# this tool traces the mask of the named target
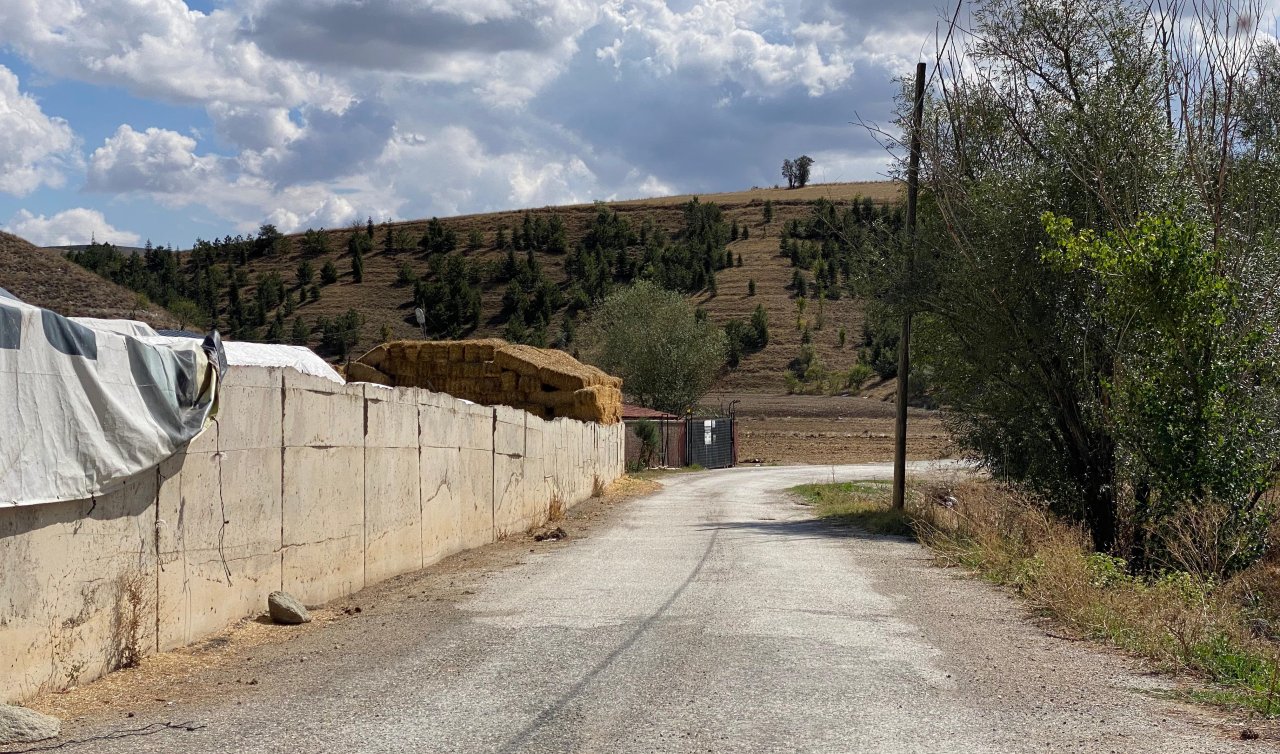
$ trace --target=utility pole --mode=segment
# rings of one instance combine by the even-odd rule
[[[892,501],[894,509],[902,510],[905,506],[905,491],[907,428],[907,397],[909,386],[910,356],[910,343],[912,324],[911,301],[903,301],[904,308],[899,346],[896,405],[894,476]],[[915,265],[915,240],[919,184],[920,134],[922,124],[926,63],[919,62],[916,69],[914,106],[911,123],[910,150],[907,179],[907,208],[906,227],[908,236],[906,254],[906,286],[911,286]]]

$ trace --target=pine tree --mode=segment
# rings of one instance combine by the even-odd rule
[[[748,284],[748,292],[749,296],[756,296],[756,281],[753,279],[749,279]]]
[[[292,331],[290,339],[293,344],[300,345],[306,345],[310,335],[310,329],[301,316],[297,316],[293,321]]]

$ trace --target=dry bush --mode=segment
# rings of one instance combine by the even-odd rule
[[[150,602],[147,595],[147,576],[139,569],[121,575],[118,579],[115,612],[112,623],[113,646],[110,661],[111,670],[135,667],[140,663],[143,654],[144,620],[149,612]]]
[[[1091,551],[1086,532],[1051,516],[1043,504],[1010,488],[991,481],[967,480],[919,487],[910,499],[910,510],[918,537],[935,550],[939,562],[971,568],[992,581],[1017,589],[1036,609],[1083,637],[1105,641],[1154,660],[1167,669],[1191,671],[1218,685],[1191,694],[1203,700],[1251,709],[1266,715],[1280,713],[1277,680],[1280,676],[1276,631],[1280,624],[1280,552],[1223,583],[1212,578],[1216,566],[1195,542],[1214,542],[1216,513],[1210,511],[1178,518],[1178,526],[1166,532],[1165,543],[1176,566],[1151,577],[1130,575],[1124,560]]]
[[[555,522],[560,520],[564,517],[565,509],[564,501],[559,492],[552,493],[552,495],[548,504],[547,519],[548,522]]]

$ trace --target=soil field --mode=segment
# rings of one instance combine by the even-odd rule
[[[826,396],[766,395],[746,393],[715,393],[703,405],[719,413],[727,412],[731,402],[739,419],[739,463],[792,464],[816,464],[821,465],[889,461],[894,455],[894,403],[877,396]],[[937,411],[911,408],[908,417],[908,459],[925,460],[952,457],[956,451]]]

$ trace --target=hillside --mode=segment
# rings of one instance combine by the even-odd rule
[[[746,355],[737,369],[728,372],[716,387],[725,392],[775,393],[784,391],[786,366],[800,352],[801,332],[796,326],[796,302],[788,288],[794,270],[779,250],[779,231],[787,219],[808,217],[812,201],[821,197],[841,204],[863,196],[879,203],[895,200],[899,191],[893,184],[883,182],[816,185],[797,190],[765,189],[701,196],[702,203],[715,202],[724,210],[726,222],[736,222],[750,229],[750,238],[729,243],[728,251],[743,262],[717,272],[717,295],[703,292],[689,296],[692,302],[706,309],[710,320],[722,324],[732,318],[748,320],[757,304],[763,305],[770,317],[770,344],[762,351]],[[350,229],[330,231],[332,253],[318,257],[303,254],[300,235],[291,236],[292,250],[282,256],[251,259],[248,274],[276,272],[292,287],[298,262],[308,257],[317,269],[330,258],[341,274],[338,282],[321,288],[321,299],[300,304],[296,312],[310,322],[355,309],[365,319],[356,353],[377,343],[384,324],[395,339],[420,337],[413,318],[412,286],[397,284],[397,269],[405,262],[419,272],[425,271],[425,255],[415,250],[385,253],[380,245],[387,226],[376,226],[374,249],[366,258],[363,283],[352,282],[350,256],[345,252]],[[848,298],[822,301],[823,327],[812,330],[813,346],[828,368],[846,370],[856,362],[855,344],[861,333],[860,305]],[[470,261],[500,263],[506,253],[492,246],[499,227],[517,227],[526,210],[444,218],[441,222],[464,240],[471,230],[479,230],[486,241],[481,248],[469,251],[461,243],[462,252]],[[647,217],[671,233],[682,223],[682,205],[692,197],[678,196],[607,204],[635,226]],[[480,323],[473,336],[501,336],[506,319],[502,314],[503,282],[484,285]],[[559,214],[567,226],[570,246],[577,242],[598,211],[593,204],[530,209],[535,216]],[[538,254],[546,277],[563,286],[568,282],[564,255]],[[415,241],[426,232],[427,220],[391,223],[391,231],[406,231]],[[766,227],[762,212],[765,200],[773,201],[774,220]],[[806,317],[815,326],[819,301],[809,298]],[[838,347],[838,332],[844,326],[848,340],[844,349]],[[749,280],[756,280],[756,296],[748,295]]]
[[[67,260],[55,250],[39,248],[16,236],[0,231],[0,286],[27,303],[50,309],[64,315],[104,318],[123,318],[140,320],[159,328],[176,327],[176,320],[170,313],[155,305],[141,302],[137,293],[108,281]]]

